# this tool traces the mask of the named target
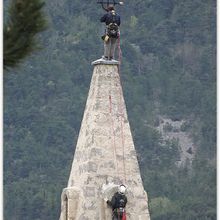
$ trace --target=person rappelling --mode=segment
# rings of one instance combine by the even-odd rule
[[[121,23],[120,16],[120,15],[115,12],[115,10],[114,5],[109,5],[107,9],[107,13],[102,16],[100,20],[100,21],[105,23],[106,25],[105,33],[102,37],[102,38],[104,41],[104,54],[102,58],[106,60],[110,60],[114,59],[114,55],[117,42],[120,33],[119,31],[119,27]]]
[[[125,194],[126,192],[126,186],[122,184],[118,187],[118,191],[112,196],[111,200],[106,200],[108,206],[112,208],[112,220],[126,220],[126,213],[125,209],[127,202],[127,198]]]

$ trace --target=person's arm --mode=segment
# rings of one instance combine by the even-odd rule
[[[121,23],[120,16],[118,16],[118,25],[119,27]]]
[[[107,203],[110,207],[111,206],[114,210],[116,201],[115,195],[114,195],[111,200],[110,202],[108,199]]]
[[[100,20],[101,22],[105,22],[106,20],[107,14],[106,14],[102,16]]]
[[[125,207],[127,203],[127,197],[125,195]]]
[[[116,200],[114,195],[111,200],[112,201],[108,200],[107,199],[107,203],[110,207],[114,208],[115,206],[115,204]]]

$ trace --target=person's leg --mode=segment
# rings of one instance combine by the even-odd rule
[[[119,220],[118,216],[115,214],[112,215],[112,220]]]
[[[117,42],[117,38],[111,38],[111,42],[110,55],[110,59],[113,59],[114,58],[115,50]]]
[[[110,48],[111,44],[110,39],[106,42],[104,42],[104,56],[105,58],[109,58],[110,50]]]
[[[112,220],[120,220],[120,218],[116,209],[115,209],[112,214]]]

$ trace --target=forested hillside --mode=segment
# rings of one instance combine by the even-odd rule
[[[117,7],[122,19],[121,30],[121,40],[122,58],[121,73],[122,83],[128,114],[145,188],[148,193],[151,216],[152,220],[216,220],[216,0],[138,0],[136,1],[125,1],[124,7]],[[93,60],[100,58],[103,51],[101,36],[103,28],[99,21],[103,11],[96,1],[86,0],[55,0],[46,2],[45,11],[48,21],[48,30],[38,36],[42,46],[40,51],[34,54],[16,69],[10,69],[4,72],[4,220],[52,220],[59,219],[60,207],[60,198],[62,189],[66,187],[88,92],[93,68],[90,64]],[[177,121],[183,120],[187,123],[181,128],[188,133],[192,139],[196,148],[193,162],[180,166],[176,165],[181,153],[179,147],[178,140],[162,141],[162,137],[156,128],[160,117],[164,117]]]

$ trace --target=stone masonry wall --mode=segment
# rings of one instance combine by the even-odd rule
[[[67,188],[63,190],[60,220],[104,220],[111,219],[111,210],[104,201],[101,194],[102,185],[108,183],[113,182],[117,184],[125,183],[128,187],[128,194],[127,192],[128,202],[126,208],[128,220],[150,220],[148,208],[148,199],[143,187],[133,141],[127,116],[117,65],[108,65],[100,64],[94,66],[94,69],[87,101],[76,148],[73,162]]]

